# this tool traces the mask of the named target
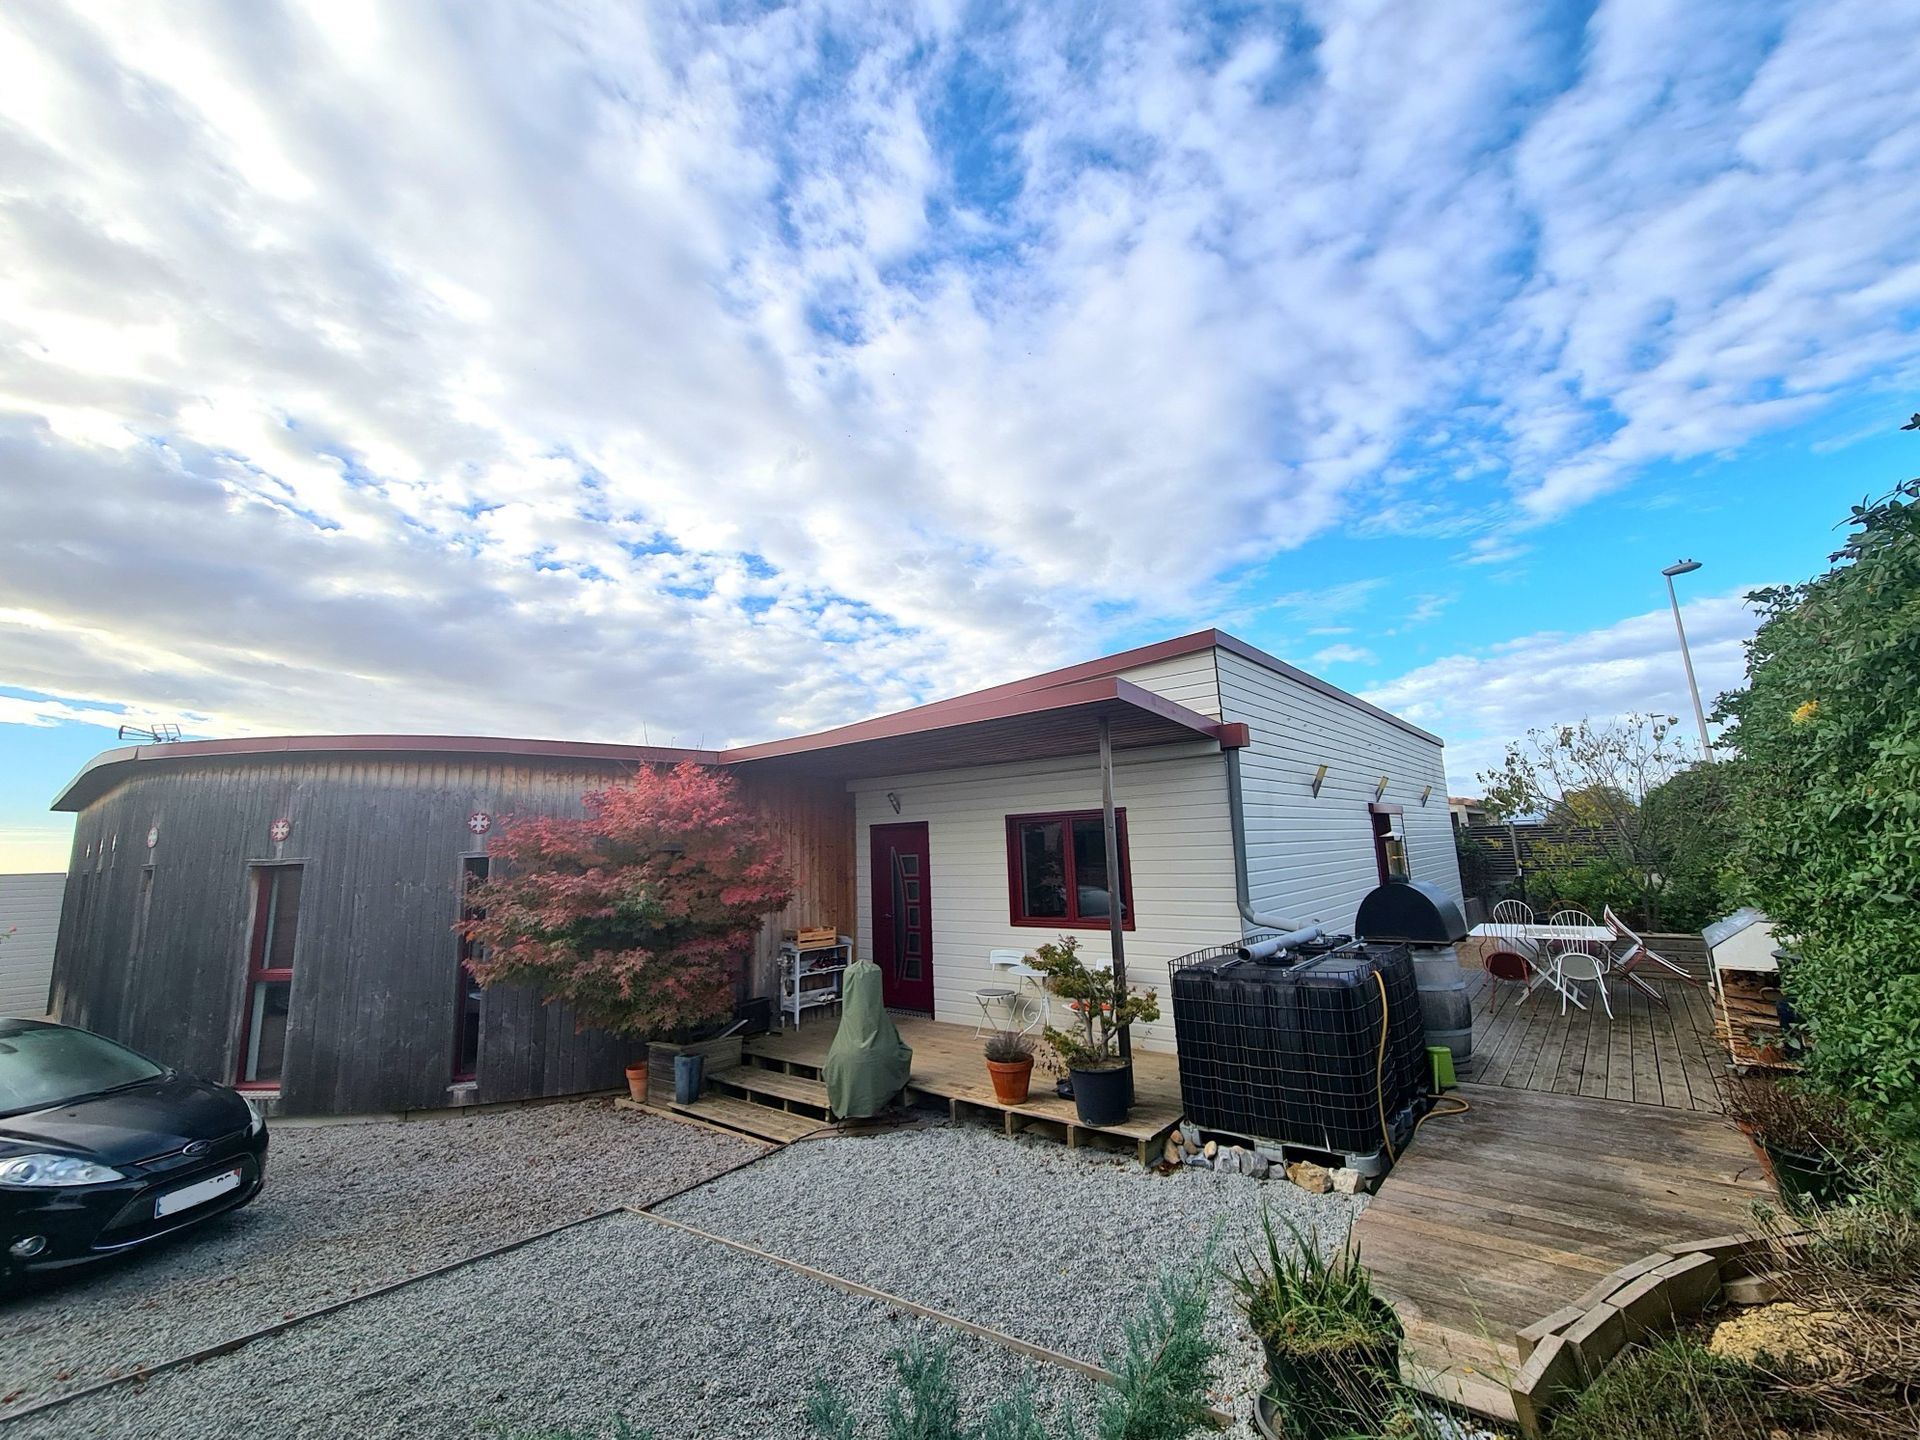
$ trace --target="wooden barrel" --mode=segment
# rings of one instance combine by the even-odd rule
[[[1457,1071],[1471,1057],[1473,1014],[1465,974],[1452,947],[1415,947],[1412,951],[1423,1024],[1428,1045],[1444,1045],[1451,1051]]]

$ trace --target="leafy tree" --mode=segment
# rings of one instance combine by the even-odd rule
[[[1907,480],[1882,498],[1851,508],[1850,535],[1825,574],[1803,584],[1754,592],[1764,618],[1749,648],[1749,686],[1722,698],[1723,742],[1738,752],[1733,767],[1740,833],[1738,864],[1747,893],[1793,941],[1796,956],[1782,978],[1814,1041],[1809,1063],[1815,1078],[1865,1103],[1902,1134],[1920,1134],[1920,704],[1920,480]]]
[[[582,1022],[624,1033],[658,1036],[687,1034],[731,1013],[733,965],[751,953],[763,917],[788,903],[793,888],[778,847],[741,799],[730,775],[688,763],[669,770],[646,767],[626,781],[584,795],[585,818],[511,818],[495,833],[493,876],[472,889],[468,916],[456,926],[481,947],[471,966],[481,984],[524,983],[573,1006]]]
[[[1575,890],[1604,882],[1614,888],[1599,897],[1600,903],[1623,904],[1655,928],[1662,923],[1661,901],[1669,849],[1645,801],[1681,773],[1688,759],[1673,731],[1675,717],[1635,714],[1610,722],[1587,721],[1530,730],[1523,739],[1509,744],[1501,769],[1481,775],[1488,807],[1495,819],[1510,822],[1544,819],[1555,824],[1595,832],[1604,848],[1605,875],[1593,870]],[[1568,888],[1570,874],[1594,864],[1591,856],[1568,851],[1540,878],[1546,893]],[[1570,891],[1563,898],[1591,909],[1596,897]]]

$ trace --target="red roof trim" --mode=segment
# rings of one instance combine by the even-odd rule
[[[821,732],[721,751],[530,739],[424,735],[305,736],[186,742],[116,749],[94,757],[58,795],[52,809],[73,811],[90,801],[96,782],[102,790],[114,783],[105,772],[150,760],[334,753],[464,755],[552,760],[567,759],[617,764],[670,763],[736,764],[824,750],[843,745],[931,732],[955,726],[1113,700],[1151,712],[1232,749],[1250,744],[1250,732],[1243,722],[1218,722],[1119,677],[1119,672],[1219,647],[1437,745],[1441,738],[1218,629],[1207,629],[978,691]]]

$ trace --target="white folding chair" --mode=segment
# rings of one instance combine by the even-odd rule
[[[1606,984],[1607,973],[1611,968],[1611,957],[1599,941],[1579,939],[1555,939],[1548,942],[1553,959],[1556,984],[1562,995],[1562,1012],[1564,1016],[1570,987],[1578,983],[1591,983],[1595,986],[1609,1020],[1614,1019]],[[1564,910],[1552,913],[1547,923],[1554,926],[1597,928],[1591,916],[1577,910]]]
[[[976,1026],[976,1038],[987,1031],[1014,1027],[1018,1020],[1017,990],[1009,986],[983,986],[975,990],[974,995],[982,1016]],[[1004,1027],[995,1017],[995,1007],[1000,1007],[1006,1021]]]

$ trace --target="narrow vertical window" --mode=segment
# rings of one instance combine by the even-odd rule
[[[1392,807],[1376,805],[1370,808],[1379,883],[1410,880],[1410,873],[1401,808],[1397,805]]]
[[[273,1087],[280,1083],[283,1069],[303,877],[301,865],[254,867],[253,922],[249,938],[247,981],[243,1008],[238,1081],[242,1086]]]
[[[458,937],[458,962],[456,978],[455,1043],[452,1077],[455,1084],[476,1080],[480,1042],[483,989],[475,977],[470,964],[479,948],[463,934]],[[488,878],[490,867],[489,856],[467,856],[462,861],[460,906],[462,919],[478,918],[479,913],[468,898],[474,886]]]

